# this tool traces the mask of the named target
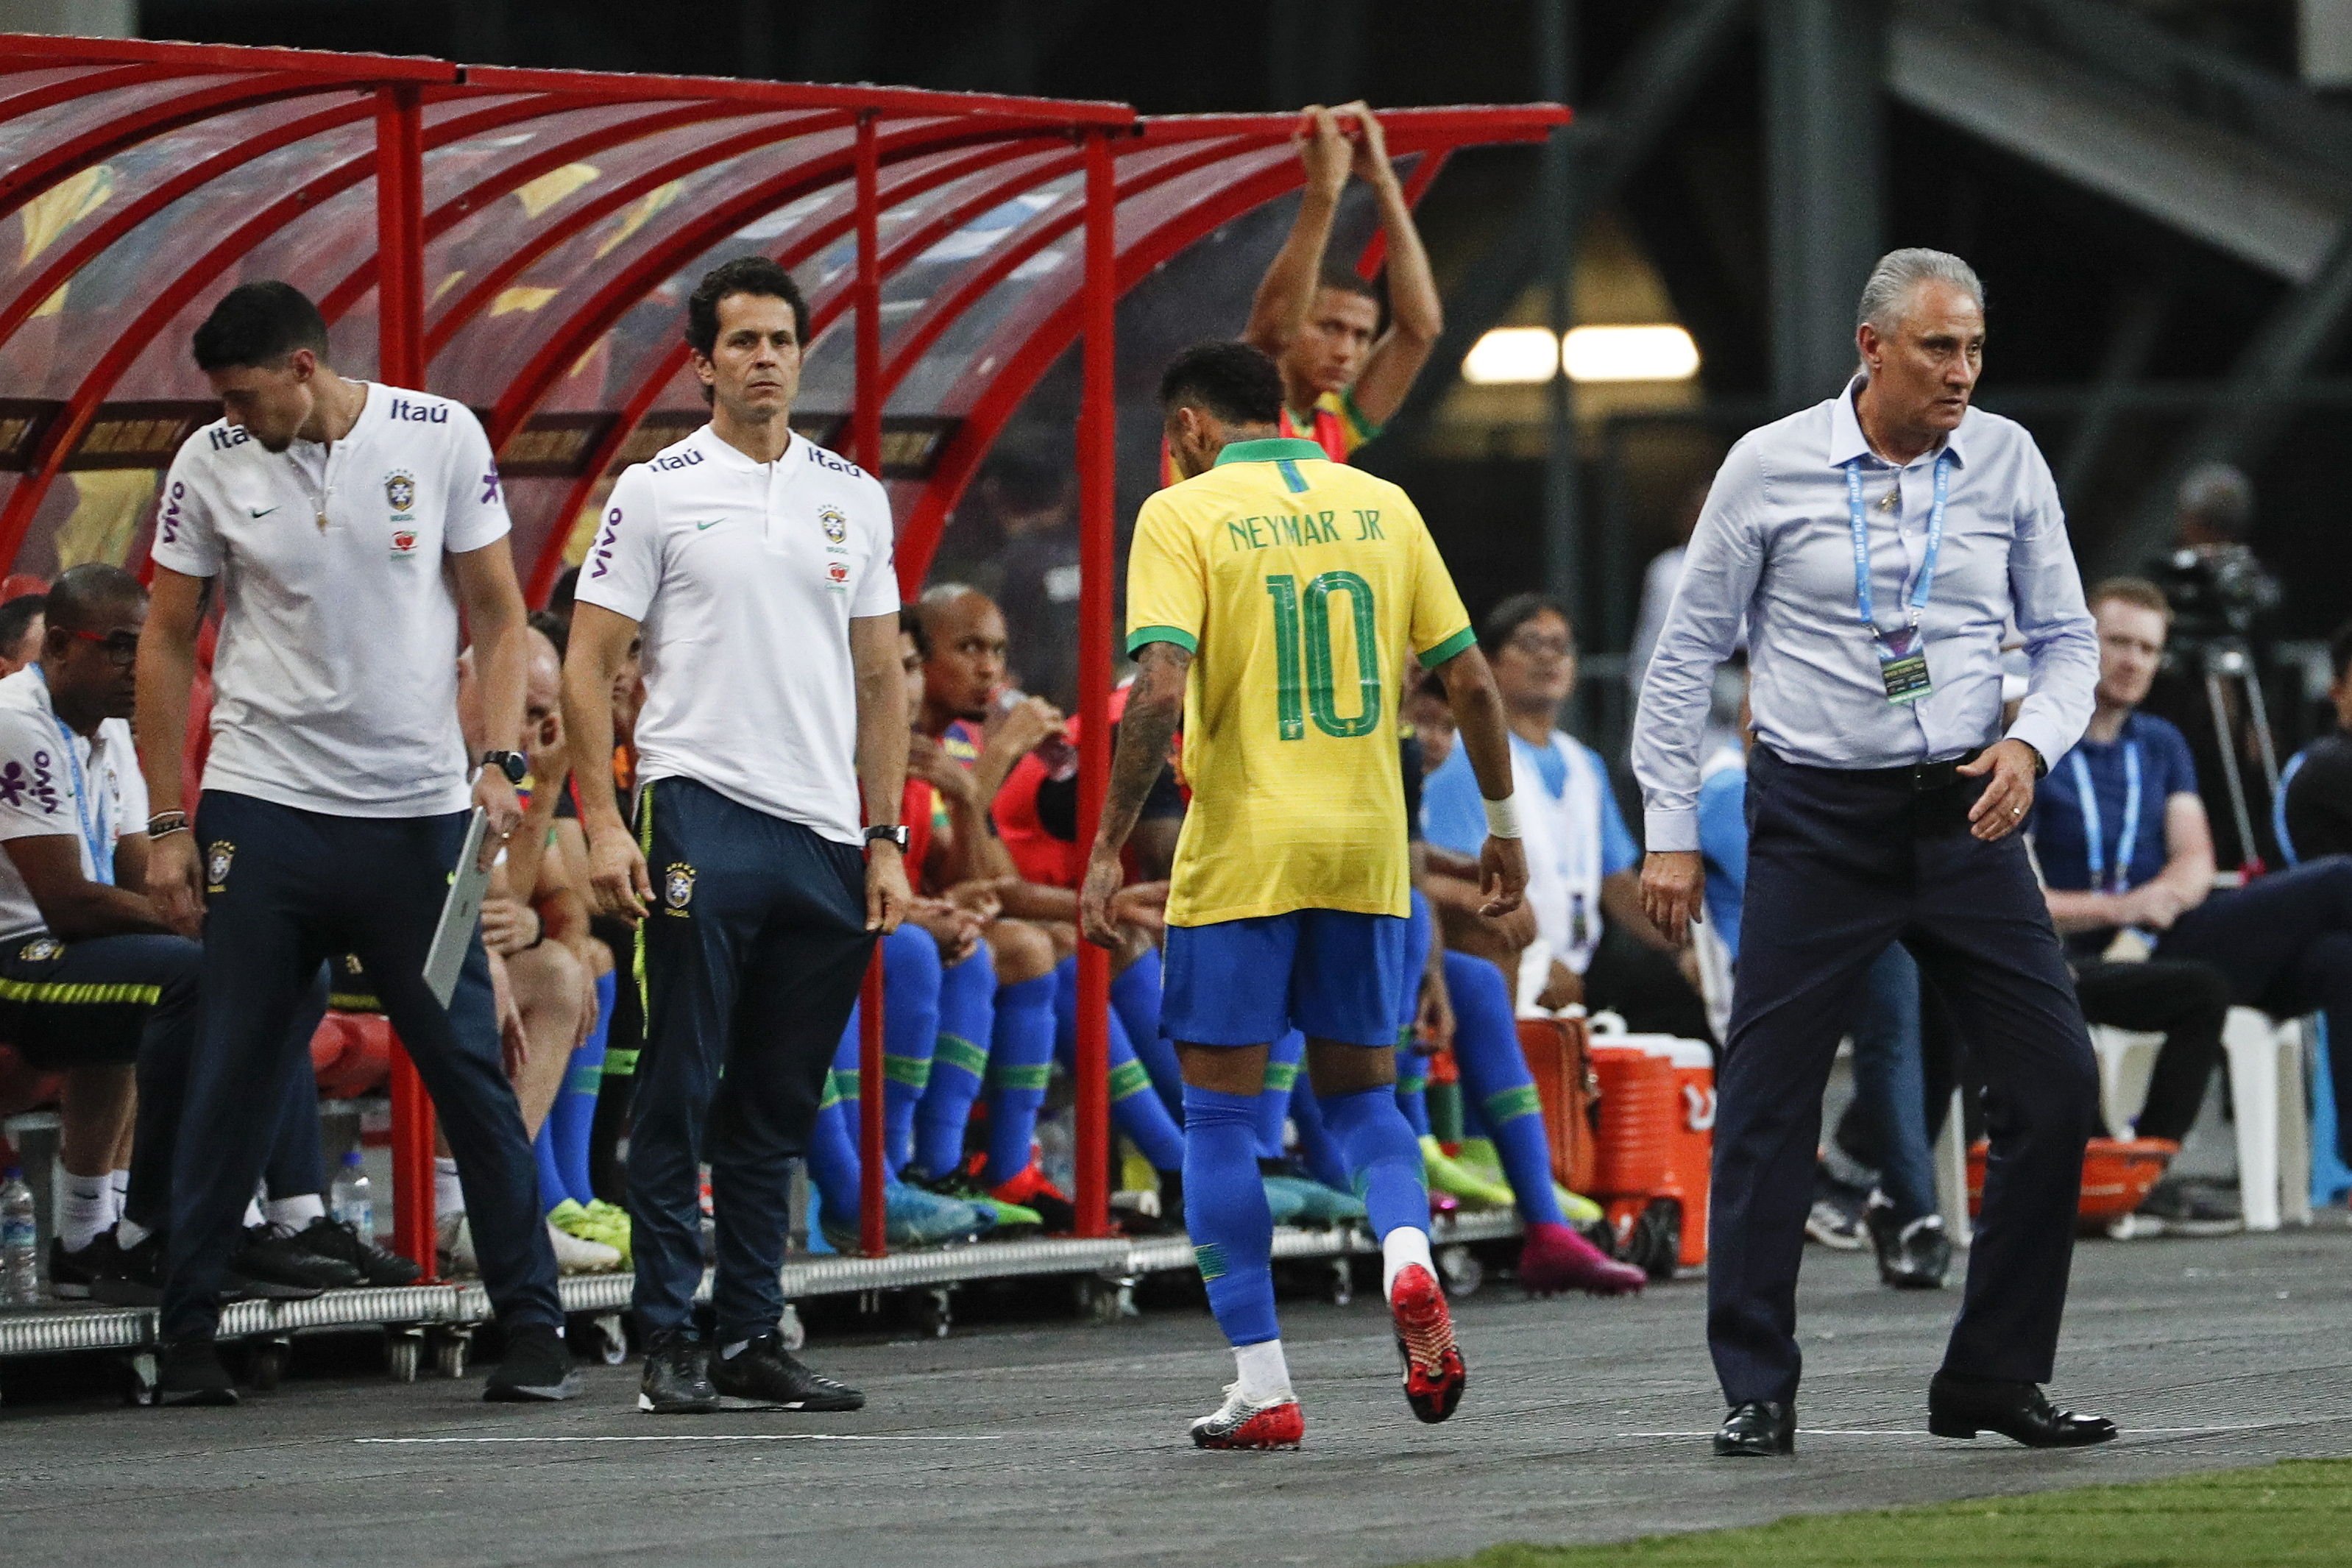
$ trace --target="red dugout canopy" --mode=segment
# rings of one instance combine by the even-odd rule
[[[758,250],[794,269],[814,315],[796,425],[885,477],[898,519],[901,584],[919,587],[950,513],[1002,429],[1048,367],[1084,337],[1079,440],[1081,713],[1098,720],[1109,689],[1114,526],[1112,326],[1115,300],[1186,247],[1300,184],[1292,115],[1139,116],[1128,105],[883,89],[469,67],[433,59],[0,35],[0,569],[44,573],[89,559],[142,563],[162,472],[184,436],[218,413],[188,355],[189,334],[224,292],[249,277],[283,277],[321,302],[339,369],[460,398],[481,413],[507,481],[517,560],[533,602],[542,601],[616,470],[680,436],[706,416],[678,333],[684,294],[718,259]],[[1382,115],[1390,149],[1416,199],[1456,146],[1541,140],[1569,117],[1559,105],[1396,110]],[[1088,948],[1081,965],[1081,1209],[1100,1233],[1105,1144],[1104,955]],[[1107,725],[1085,725],[1081,838],[1091,837],[1108,758]],[[881,1095],[868,1093],[869,1148],[879,1147]],[[1239,325],[1203,320],[1199,337]]]

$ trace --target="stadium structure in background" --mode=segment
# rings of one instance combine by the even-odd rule
[[[757,250],[801,276],[813,313],[796,427],[880,475],[893,499],[902,589],[919,591],[954,505],[1038,382],[1076,348],[1081,839],[1091,837],[1108,765],[1119,452],[1114,339],[1118,300],[1186,250],[1245,218],[1301,183],[1289,115],[1143,117],[1125,103],[455,65],[433,58],[0,35],[0,570],[42,574],[92,559],[143,568],[163,475],[180,442],[218,414],[186,351],[191,330],[227,288],[250,277],[283,277],[321,302],[340,370],[461,399],[479,412],[499,460],[528,597],[542,603],[619,468],[678,438],[707,417],[678,329],[684,294],[718,259]],[[1390,110],[1381,117],[1409,197],[1419,197],[1456,146],[1544,140],[1569,111],[1538,104]],[[1076,1090],[1080,1232],[1108,1234],[1107,954],[1081,945]],[[396,1057],[394,1078],[396,1241],[430,1269],[432,1110],[412,1069]],[[865,1103],[865,1249],[882,1251],[882,1095]],[[1156,346],[1234,330],[1240,315],[1171,320],[1163,307],[1143,336]],[[866,1082],[881,1082],[878,970],[864,1008]],[[1226,258],[1255,280],[1265,253]],[[1157,362],[1123,378],[1142,390]]]

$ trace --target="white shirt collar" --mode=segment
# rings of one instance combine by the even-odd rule
[[[1867,456],[1883,463],[1872,450],[1861,428],[1854,402],[1867,380],[1866,373],[1857,372],[1831,404],[1831,424],[1827,457],[1832,468],[1843,467],[1855,458]],[[1977,413],[1972,405],[1965,413],[1961,424],[1924,457],[1942,450],[1949,450],[1956,463],[1966,467],[1965,447],[1967,433]]]

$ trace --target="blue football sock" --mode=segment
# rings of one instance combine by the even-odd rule
[[[1472,1093],[1464,1092],[1461,1095],[1462,1135],[1464,1139],[1483,1138],[1492,1141],[1493,1132],[1480,1101]],[[1456,1066],[1460,1067],[1459,1045],[1456,1041]],[[1466,1084],[1457,1083],[1457,1092],[1466,1088]]]
[[[1036,1118],[1049,1082],[1055,1047],[1054,977],[1050,974],[998,988],[987,1087],[989,1110],[987,1185],[992,1187],[1011,1180],[1029,1166]]]
[[[542,1211],[551,1211],[570,1197],[556,1155],[551,1118],[543,1124],[532,1142],[532,1146]]]
[[[1456,1021],[1454,1047],[1465,1090],[1465,1116],[1478,1109],[1496,1147],[1524,1221],[1564,1224],[1554,1190],[1550,1155],[1539,1099],[1517,1040],[1512,998],[1499,971],[1490,962],[1450,953],[1444,962]]]
[[[962,962],[943,970],[940,982],[938,1029],[929,1082],[920,1097],[917,1113],[913,1166],[926,1177],[946,1176],[961,1167],[971,1110],[984,1088],[998,989],[992,953],[983,946]]]
[[[1171,1114],[1181,1119],[1183,1084],[1174,1043],[1160,1032],[1160,1014],[1164,986],[1163,964],[1157,949],[1146,948],[1142,955],[1112,979],[1110,993],[1112,1009],[1122,1022],[1138,1059],[1143,1063],[1160,1099]]]
[[[1308,1082],[1302,1081],[1296,1085],[1290,1097],[1289,1118],[1297,1136],[1299,1160],[1307,1173],[1317,1181],[1344,1192],[1353,1190],[1345,1157],[1324,1122],[1321,1107]]]
[[[915,1118],[933,1069],[940,1022],[943,971],[936,941],[920,927],[906,924],[884,939],[885,1004],[884,1008],[885,1143],[889,1171],[895,1176],[909,1163],[913,1155]]]
[[[1375,1238],[1402,1227],[1427,1230],[1429,1211],[1422,1154],[1415,1135],[1399,1108],[1392,1089],[1383,1086],[1344,1094],[1318,1096],[1325,1124],[1345,1157],[1354,1189],[1366,1205],[1370,1226]]]
[[[1425,1098],[1430,1058],[1414,1050],[1399,1048],[1396,1059],[1397,1080],[1393,1095],[1415,1138],[1430,1136],[1431,1128]]]
[[[1260,1159],[1277,1160],[1285,1157],[1285,1125],[1290,1115],[1295,1087],[1300,1076],[1305,1043],[1303,1035],[1294,1030],[1271,1044],[1263,1088],[1256,1100],[1254,1125],[1257,1153]]]
[[[1146,1067],[1139,1061],[1117,1009],[1107,1015],[1110,1112],[1116,1130],[1132,1142],[1155,1170],[1178,1170],[1182,1164],[1181,1133],[1155,1092]],[[1055,1051],[1066,1071],[1076,1072],[1076,965],[1075,957],[1064,960],[1055,972]]]
[[[858,1059],[859,1011],[856,1008],[837,1050],[833,1069],[828,1074],[820,1107],[808,1141],[806,1158],[811,1181],[826,1210],[839,1225],[845,1215],[854,1225],[861,1190],[862,1166],[857,1145],[856,1088]]]
[[[611,1020],[616,995],[616,975],[609,973],[596,979],[597,1020],[587,1040],[572,1052],[562,1087],[551,1107],[543,1132],[551,1135],[563,1188],[571,1197],[585,1206],[594,1199],[589,1158],[596,1103],[602,1088]]]
[[[1240,1347],[1278,1338],[1270,1262],[1273,1222],[1255,1160],[1255,1096],[1226,1094],[1189,1085],[1185,1089],[1184,1217],[1213,1315],[1231,1343]]]

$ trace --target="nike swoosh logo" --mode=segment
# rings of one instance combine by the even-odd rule
[[[724,519],[715,519],[709,521],[700,521],[696,524],[698,532],[706,530],[710,528],[719,525],[717,524]]]
[[[278,508],[274,506],[270,507],[257,509],[248,507],[251,517],[257,519],[269,515]]]

